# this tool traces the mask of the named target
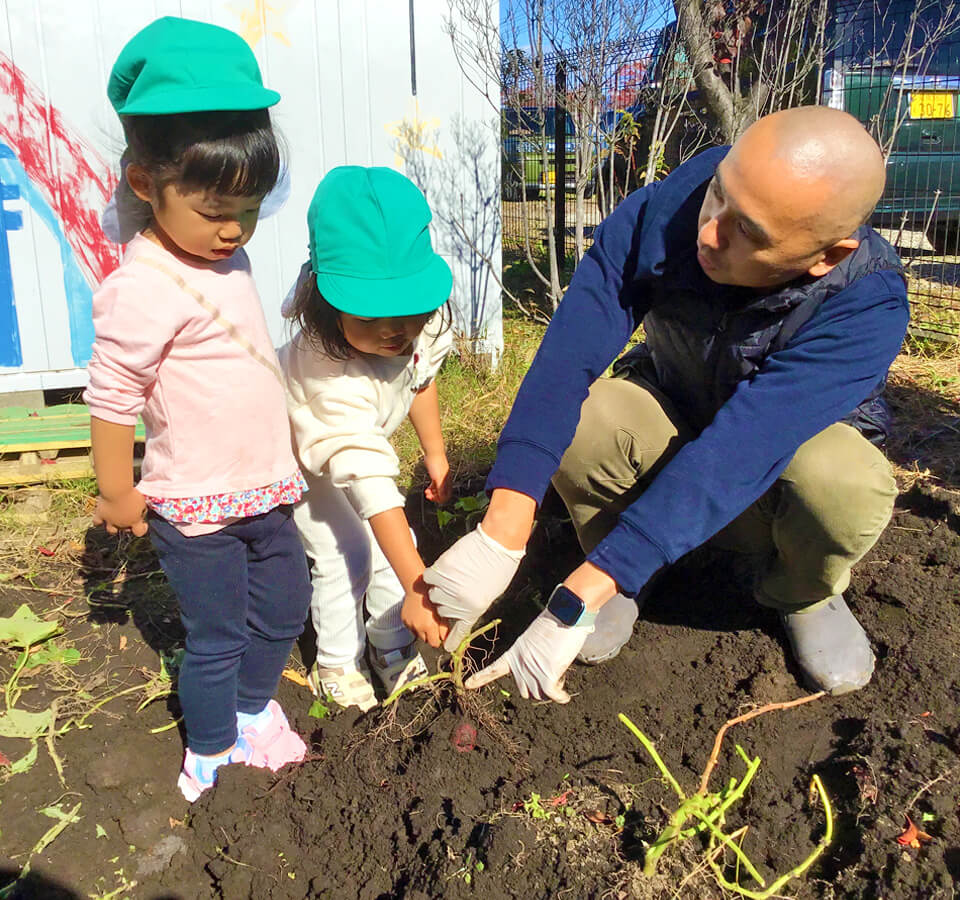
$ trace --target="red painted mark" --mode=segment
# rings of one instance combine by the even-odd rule
[[[100,214],[113,192],[116,182],[109,166],[89,143],[67,122],[62,114],[8,57],[0,52],[0,139],[13,150],[28,176],[60,219],[69,242],[91,285],[99,284],[119,263],[121,249],[105,238],[100,227]]]

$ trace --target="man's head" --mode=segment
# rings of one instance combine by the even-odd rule
[[[883,191],[886,167],[878,145],[855,118],[837,109],[810,106],[785,110],[762,118],[747,129],[720,164],[702,203],[698,228],[698,259],[705,273],[716,283],[762,288],[779,286],[803,275],[819,277],[828,272],[859,245],[853,234],[866,221]]]

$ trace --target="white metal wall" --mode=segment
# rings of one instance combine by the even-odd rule
[[[110,68],[121,47],[136,31],[160,15],[178,15],[212,22],[240,32],[257,52],[266,84],[282,93],[273,118],[287,145],[291,180],[291,196],[279,214],[262,221],[248,249],[275,341],[284,339],[280,303],[306,256],[305,212],[316,183],[328,169],[340,164],[387,165],[405,172],[424,189],[434,213],[434,243],[454,267],[454,306],[459,330],[496,358],[502,345],[499,292],[482,257],[499,266],[499,130],[495,112],[461,74],[443,25],[450,12],[444,0],[77,0],[0,0],[0,371],[0,392],[83,384],[91,339],[90,296],[96,285],[117,263],[120,251],[99,232],[99,216],[117,178],[123,134],[104,92]],[[411,17],[415,60],[411,53]]]

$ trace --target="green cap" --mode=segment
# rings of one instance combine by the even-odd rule
[[[281,97],[277,92],[264,88],[255,55],[243,38],[230,30],[207,23],[176,17],[162,17],[142,29],[124,47],[113,66],[107,88],[108,98],[119,115],[161,115],[205,111],[264,109],[277,103]]]
[[[348,314],[369,317],[389,317],[425,314],[438,308],[449,298],[452,288],[452,273],[446,261],[433,250],[428,227],[432,215],[422,192],[406,176],[386,167],[343,166],[332,169],[318,185],[308,211],[310,261],[319,291],[333,307]]]

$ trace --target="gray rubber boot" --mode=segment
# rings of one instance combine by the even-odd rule
[[[809,611],[781,614],[793,652],[809,683],[817,690],[825,690],[834,696],[861,689],[869,682],[873,673],[875,658],[864,630],[848,607],[841,595],[834,595],[825,604]]]
[[[631,636],[642,602],[618,592],[598,612],[593,631],[587,638],[576,660],[589,665],[594,665],[614,658]]]

